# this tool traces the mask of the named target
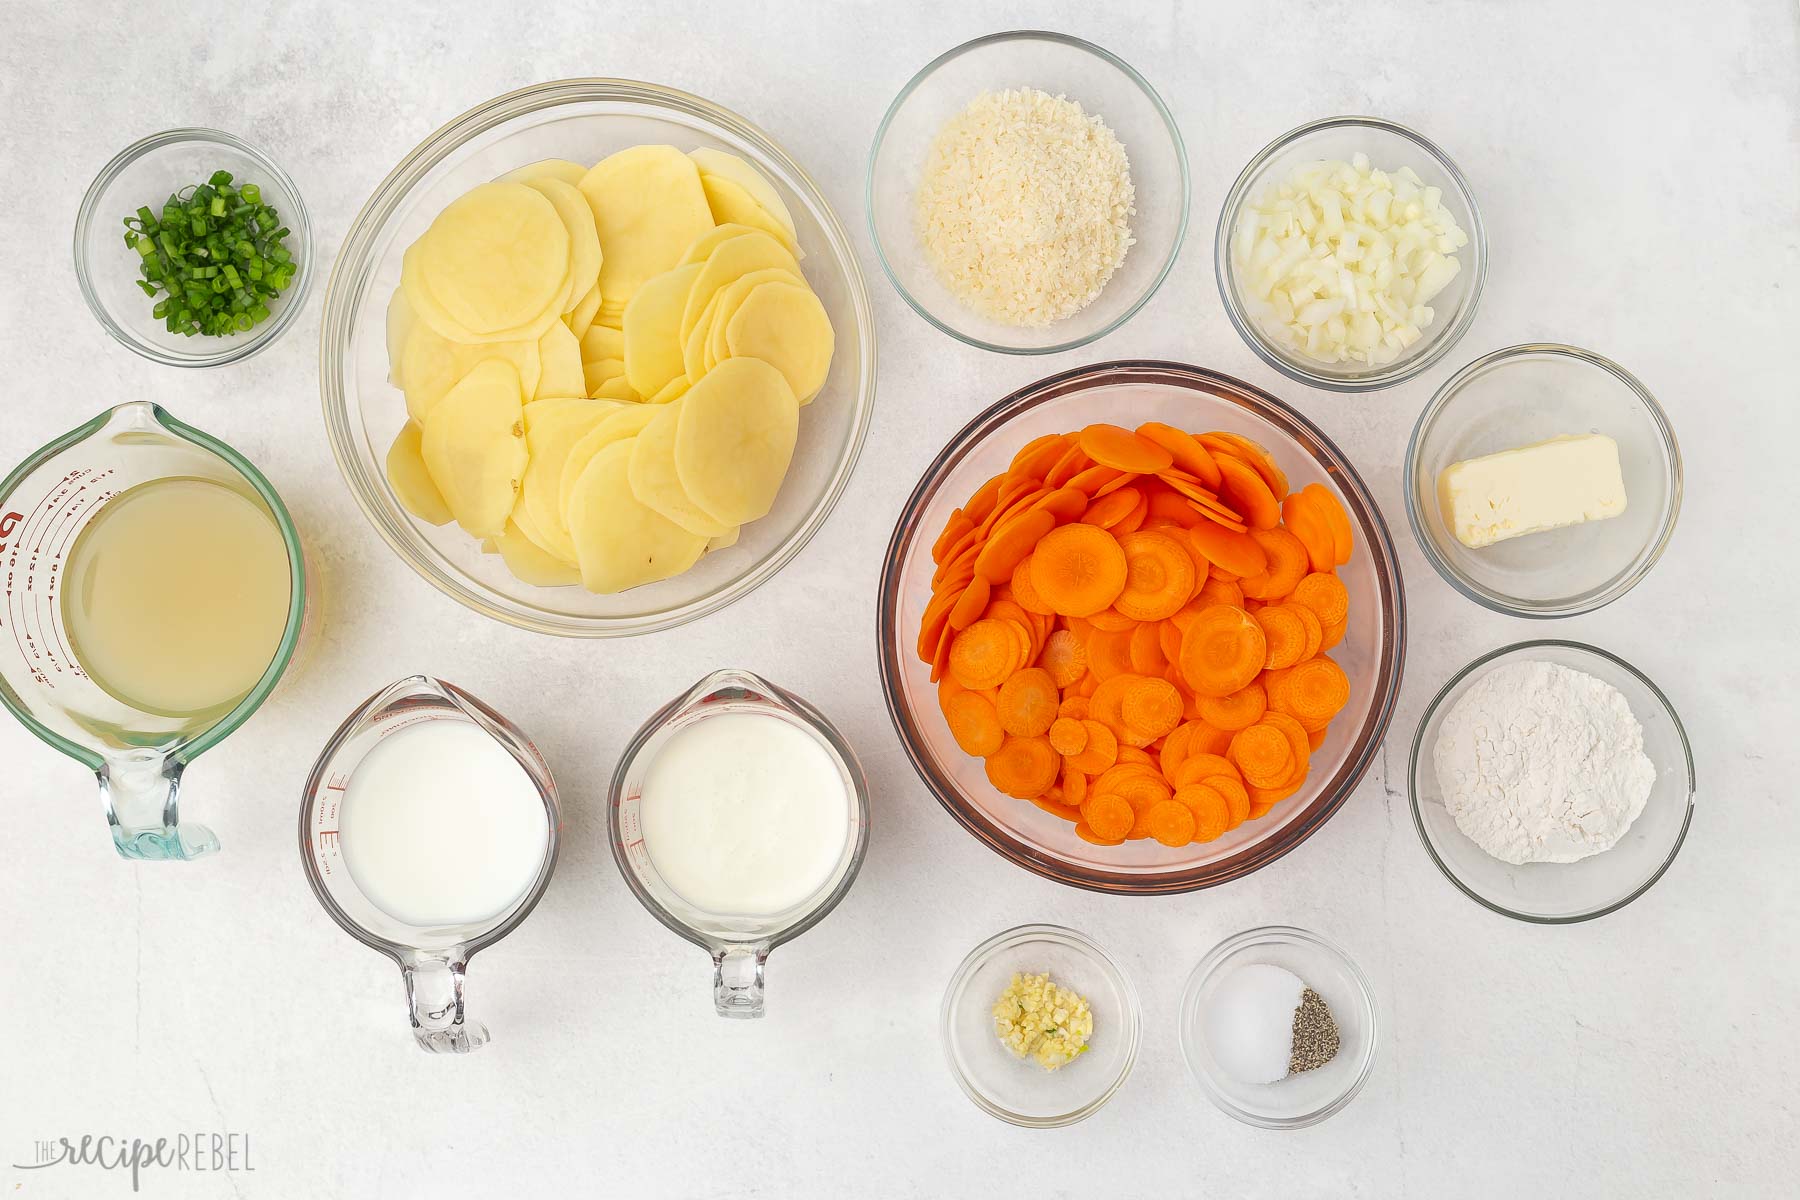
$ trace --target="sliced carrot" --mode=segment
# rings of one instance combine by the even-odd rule
[[[990,478],[977,489],[963,509],[965,516],[978,527],[993,510],[997,502],[1000,491],[1005,481],[1005,474],[1000,474]]]
[[[1280,731],[1287,739],[1294,765],[1290,775],[1281,782],[1285,784],[1304,777],[1309,769],[1311,749],[1307,730],[1293,717],[1277,711],[1265,714],[1264,722]]]
[[[1308,731],[1308,736],[1310,749],[1315,752],[1321,749],[1330,734],[1328,728],[1322,728]]]
[[[1058,687],[1065,688],[1079,681],[1088,669],[1087,653],[1080,640],[1075,634],[1064,628],[1051,633],[1046,640],[1039,661],[1041,666],[1047,670]]]
[[[1116,794],[1091,791],[1081,807],[1084,819],[1095,836],[1109,842],[1122,841],[1129,832],[1136,816],[1128,801]]]
[[[1089,638],[1087,646],[1089,669],[1104,682],[1115,677],[1134,674],[1130,651],[1133,633],[1125,630],[1115,631],[1096,631]]]
[[[1157,803],[1145,815],[1145,824],[1151,837],[1163,845],[1171,847],[1183,846],[1195,838],[1197,826],[1196,814],[1186,805],[1172,799]]]
[[[1173,536],[1157,531],[1140,530],[1120,537],[1119,541],[1127,561],[1127,581],[1113,605],[1119,612],[1138,621],[1158,621],[1169,617],[1185,605],[1192,595],[1195,570],[1193,558]]]
[[[1287,736],[1279,729],[1263,722],[1235,733],[1227,755],[1249,785],[1269,788],[1278,787],[1287,782],[1294,769],[1294,757]]]
[[[1253,681],[1241,689],[1224,697],[1201,697],[1198,703],[1203,721],[1217,729],[1234,732],[1254,724],[1261,719],[1267,708],[1267,694],[1259,682]]]
[[[1232,761],[1221,754],[1210,752],[1190,752],[1174,776],[1173,781],[1178,787],[1206,781],[1221,776],[1233,779],[1240,779],[1240,771]],[[1199,740],[1196,734],[1194,742]]]
[[[991,585],[978,575],[964,588],[947,616],[952,629],[963,630],[980,618],[985,612],[991,596]]]
[[[1025,476],[1041,482],[1054,464],[1061,459],[1073,443],[1066,434],[1052,433],[1041,436],[1029,443],[1016,454],[1009,468],[1009,473]]]
[[[1201,589],[1196,599],[1206,606],[1217,604],[1240,607],[1245,604],[1246,599],[1238,583],[1215,577],[1210,578]]]
[[[1248,534],[1229,530],[1209,521],[1187,531],[1188,538],[1199,554],[1210,563],[1236,577],[1252,576],[1262,573],[1267,567],[1267,552]]]
[[[1279,669],[1292,666],[1303,658],[1307,640],[1306,628],[1302,620],[1284,604],[1262,608],[1250,615],[1263,631],[1266,648],[1265,669]]]
[[[1249,819],[1259,819],[1272,809],[1274,803],[1260,803],[1252,801],[1249,808]],[[1076,832],[1080,833],[1079,825]],[[1111,845],[1120,843],[1107,843]]]
[[[1341,642],[1347,631],[1347,621],[1331,625],[1324,625],[1321,646],[1321,652],[1330,650]]]
[[[1009,475],[1004,478],[1002,487],[993,509],[982,523],[981,528],[984,538],[1008,518],[1016,514],[1020,501],[1025,497],[1037,495],[1042,489],[1034,480],[1020,479]]]
[[[946,559],[955,543],[978,526],[959,509],[953,512],[933,545],[932,552],[933,561],[940,564]]]
[[[1123,708],[1124,699],[1131,687],[1143,677],[1127,672],[1104,678],[1092,696],[1090,709],[1092,718],[1106,725],[1116,734],[1121,745],[1130,744],[1132,740],[1126,735]]]
[[[949,730],[960,748],[970,756],[983,757],[999,752],[1004,739],[1004,732],[1001,727],[994,707],[981,693],[964,690],[940,701]]]
[[[1221,836],[1230,826],[1230,810],[1226,797],[1209,784],[1201,783],[1180,788],[1173,799],[1188,812],[1193,822],[1192,841],[1209,842]]]
[[[1219,605],[1204,609],[1190,624],[1184,634],[1180,664],[1183,676],[1197,696],[1226,696],[1246,686],[1265,667],[1266,647],[1263,631],[1250,616],[1240,609]]]
[[[1268,529],[1278,525],[1282,518],[1281,506],[1265,481],[1252,466],[1234,455],[1221,454],[1216,459],[1223,477],[1219,495],[1253,528]]]
[[[1061,770],[1062,760],[1044,737],[1020,737],[1008,735],[999,750],[986,758],[986,773],[991,784],[998,790],[1015,798],[1026,799],[1041,795],[1055,783]]]
[[[1122,538],[1141,529],[1148,515],[1148,498],[1138,490],[1138,500],[1130,512],[1110,529],[1116,537]]]
[[[1201,435],[1196,439],[1209,449],[1235,455],[1256,469],[1278,501],[1288,493],[1288,481],[1268,449],[1259,443],[1243,435],[1222,431]]]
[[[1067,765],[1072,768],[1090,776],[1097,775],[1112,767],[1117,760],[1118,744],[1116,736],[1110,728],[1101,722],[1089,718],[1081,721],[1089,736],[1086,745],[1079,754],[1069,757]]]
[[[1063,803],[1077,807],[1084,801],[1088,792],[1088,777],[1080,772],[1069,768],[1065,763],[1060,782],[1064,795]]]
[[[1077,519],[1084,513],[1089,503],[1089,495],[1080,489],[1071,487],[1062,487],[1046,491],[1033,502],[1033,509],[1050,512],[1058,524]]]
[[[1124,551],[1109,533],[1092,525],[1074,523],[1058,527],[1043,535],[1033,552],[1032,581],[1040,597],[1058,614],[1087,617],[1110,607],[1125,586],[1127,571]]]
[[[1064,453],[1044,476],[1044,486],[1052,488],[1062,488],[1077,474],[1092,464],[1078,443],[1069,445]]]
[[[1077,719],[1058,716],[1047,731],[1052,746],[1060,754],[1066,757],[1080,754],[1086,746],[1088,738],[1087,731]]]
[[[1114,609],[1108,609],[1092,615],[1089,620],[1093,630],[1103,632],[1128,632],[1134,629],[1137,623],[1134,619],[1126,616]]]
[[[1057,788],[1053,788],[1043,796],[1030,798],[1030,802],[1040,809],[1066,821],[1078,822],[1083,818],[1079,806],[1069,804],[1064,793]]]
[[[1333,535],[1335,564],[1342,565],[1349,562],[1353,552],[1353,528],[1340,500],[1323,484],[1313,483],[1305,486],[1301,491],[1313,500]]]
[[[1121,712],[1125,733],[1123,740],[1133,745],[1146,745],[1172,731],[1180,724],[1183,706],[1180,692],[1164,678],[1144,678],[1128,687],[1122,700]]]
[[[1227,830],[1235,828],[1248,818],[1250,802],[1248,792],[1245,786],[1237,776],[1215,775],[1205,780],[1205,785],[1218,792],[1226,800],[1229,817]]]
[[[1189,719],[1197,726],[1189,741],[1189,754],[1207,754],[1222,757],[1228,747],[1233,731],[1224,730],[1212,725],[1198,716]]]
[[[1281,528],[1251,530],[1251,536],[1264,550],[1268,560],[1264,571],[1244,578],[1240,585],[1246,597],[1266,600],[1288,596],[1307,574],[1310,563],[1307,548],[1295,535]]]
[[[1041,668],[1026,668],[1011,675],[1001,686],[997,711],[1002,729],[1009,734],[1020,737],[1033,737],[1047,733],[1056,720],[1059,701],[1058,689],[1049,673]]]
[[[1301,661],[1312,658],[1320,652],[1323,639],[1323,626],[1314,612],[1304,605],[1290,600],[1280,606],[1291,611],[1300,619],[1305,630],[1306,642],[1301,655]]]
[[[1088,426],[1078,434],[1081,447],[1095,462],[1121,470],[1144,474],[1152,474],[1171,466],[1174,460],[1170,452],[1156,443],[1131,431],[1115,425],[1101,423]]]
[[[1153,762],[1146,749],[1121,742],[1118,749],[1118,762],[1122,764],[1148,766]]]
[[[1009,580],[1016,565],[1030,553],[1040,540],[1057,525],[1054,514],[1041,510],[1029,510],[1004,521],[993,530],[974,563],[976,578],[984,578],[992,585]]]
[[[1080,518],[1083,523],[1110,530],[1135,510],[1142,496],[1135,488],[1123,487],[1094,501],[1086,507]]]
[[[1345,585],[1332,573],[1316,572],[1303,577],[1292,591],[1292,600],[1312,610],[1322,626],[1331,626],[1345,621],[1348,613],[1348,594]]]
[[[1172,617],[1155,624],[1158,636],[1158,647],[1164,661],[1166,673],[1168,662],[1178,662],[1182,635],[1182,627]]]
[[[1010,623],[997,620],[982,619],[956,633],[950,644],[949,668],[966,688],[977,690],[998,686],[1023,663],[1020,648]]]
[[[1052,616],[1053,612],[1037,593],[1030,577],[1031,557],[1028,553],[1015,567],[1009,582],[1012,599],[1027,612],[1039,615]]]
[[[959,599],[958,595],[940,592],[934,594],[922,615],[919,639],[916,649],[918,657],[923,661],[929,662],[935,652],[940,635],[947,626],[949,613]]]
[[[934,683],[947,676],[950,654],[957,631],[953,630],[945,620],[941,626],[937,642],[929,659],[931,667],[929,678]]]
[[[1290,494],[1282,504],[1283,525],[1307,546],[1311,568],[1316,572],[1330,571],[1336,565],[1335,540],[1325,517],[1319,512],[1317,503],[1312,496],[1303,492]]]
[[[1345,707],[1349,698],[1349,681],[1344,671],[1330,657],[1320,656],[1300,664],[1294,668],[1287,682],[1288,708],[1292,715],[1307,724],[1329,720]]]
[[[1174,773],[1188,753],[1194,730],[1197,723],[1192,721],[1185,721],[1165,737],[1160,753],[1159,766],[1165,776],[1172,778]]]
[[[1121,481],[1129,482],[1133,475],[1109,466],[1096,464],[1082,470],[1069,480],[1065,486],[1077,488],[1092,496],[1100,495],[1102,487],[1109,491],[1121,485]]]
[[[1165,471],[1160,478],[1190,501],[1198,515],[1206,522],[1219,525],[1235,532],[1244,532],[1249,526],[1238,512],[1191,479]]]
[[[1168,659],[1162,647],[1162,633],[1164,622],[1144,622],[1136,626],[1130,634],[1129,655],[1133,673],[1149,676],[1162,676],[1168,668]],[[1177,641],[1177,655],[1179,650]]]
[[[1168,523],[1190,529],[1205,519],[1187,498],[1172,490],[1161,490],[1150,494],[1147,524]]]
[[[1157,444],[1169,452],[1175,466],[1195,476],[1207,487],[1215,489],[1219,486],[1221,476],[1213,457],[1204,445],[1191,434],[1159,422],[1147,422],[1135,430],[1139,435]]]
[[[1065,695],[1059,707],[1059,717],[1068,717],[1079,721],[1088,718],[1090,710],[1090,703],[1087,698],[1077,695]]]

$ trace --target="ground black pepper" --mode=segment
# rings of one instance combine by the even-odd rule
[[[1288,1069],[1290,1075],[1322,1067],[1337,1055],[1340,1044],[1339,1030],[1325,1000],[1308,986],[1303,992],[1301,1002],[1295,1011],[1292,1028],[1292,1044]]]

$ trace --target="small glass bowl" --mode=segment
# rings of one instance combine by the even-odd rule
[[[1267,1129],[1299,1129],[1319,1123],[1345,1108],[1364,1086],[1373,1069],[1378,1042],[1378,1015],[1370,982],[1343,949],[1319,935],[1294,927],[1272,926],[1245,931],[1221,942],[1195,967],[1183,991],[1179,1016],[1179,1042],[1191,1074],[1214,1105],[1243,1123]],[[1205,1029],[1206,1010],[1222,980],[1233,970],[1252,964],[1270,964],[1291,971],[1325,1000],[1341,1035],[1339,1053],[1324,1066],[1269,1084],[1245,1084],[1226,1073],[1211,1053]]]
[[[1694,765],[1685,729],[1666,696],[1634,666],[1597,647],[1563,640],[1538,640],[1501,648],[1479,657],[1454,675],[1428,706],[1414,739],[1409,767],[1410,802],[1415,825],[1429,855],[1450,881],[1468,896],[1493,911],[1525,922],[1567,925],[1612,913],[1642,895],[1666,872],[1682,845],[1693,815]],[[1515,866],[1491,857],[1463,833],[1446,809],[1431,758],[1444,717],[1472,684],[1489,670],[1515,660],[1553,662],[1593,675],[1621,691],[1643,728],[1644,750],[1656,768],[1656,780],[1644,809],[1622,840],[1611,849],[1574,863],[1532,863]]]
[[[1274,369],[1299,382],[1330,391],[1358,392],[1382,389],[1412,378],[1442,358],[1472,324],[1487,271],[1487,245],[1481,216],[1468,182],[1452,160],[1426,137],[1400,124],[1372,117],[1344,116],[1309,123],[1282,135],[1256,155],[1238,176],[1224,203],[1216,232],[1215,273],[1226,314],[1250,348]],[[1302,164],[1326,160],[1347,160],[1359,152],[1367,155],[1375,166],[1389,172],[1408,166],[1428,185],[1442,188],[1443,202],[1470,240],[1458,253],[1463,265],[1455,279],[1431,302],[1437,316],[1416,342],[1392,362],[1375,367],[1354,363],[1326,364],[1271,340],[1248,309],[1232,251],[1233,235],[1246,204]]]
[[[1673,533],[1682,501],[1683,477],[1679,448],[1665,414],[1646,387],[1619,365],[1589,351],[1558,344],[1526,344],[1495,351],[1470,363],[1444,384],[1422,412],[1408,448],[1404,494],[1410,525],[1427,559],[1452,588],[1490,609],[1525,618],[1560,618],[1593,611],[1624,595],[1655,566]],[[1616,439],[1627,498],[1626,512],[1613,518],[1520,537],[1479,549],[1463,547],[1446,524],[1437,492],[1440,473],[1454,462],[1583,431],[1602,433]]]
[[[941,1013],[941,1036],[951,1072],[959,1086],[978,1107],[1003,1121],[1029,1128],[1054,1128],[1076,1123],[1098,1110],[1121,1088],[1135,1063],[1140,1037],[1140,1014],[1137,994],[1117,964],[1095,942],[1077,931],[1045,923],[1006,929],[975,948],[962,962],[947,987]],[[1088,1000],[1095,1020],[1088,1051],[1056,1071],[1045,1071],[1029,1060],[1017,1058],[997,1039],[991,1008],[1016,973],[1047,973],[1056,984],[1073,990]]]
[[[80,205],[74,233],[74,264],[81,291],[92,313],[111,337],[144,357],[171,367],[211,367],[246,360],[270,345],[289,328],[304,305],[315,275],[312,233],[308,213],[293,180],[267,156],[235,136],[212,129],[184,128],[155,133],[130,145],[111,160],[89,186]],[[123,242],[123,220],[144,205],[157,212],[170,194],[204,181],[220,168],[232,173],[235,183],[255,183],[291,233],[285,241],[299,267],[289,286],[269,304],[271,316],[245,333],[228,336],[170,334],[152,313],[155,302],[138,287],[140,256]]]
[[[910,80],[886,112],[871,148],[866,187],[870,229],[882,266],[901,297],[934,327],[966,343],[990,351],[1017,354],[1049,354],[1085,345],[1120,327],[1152,297],[1172,268],[1187,230],[1190,178],[1184,145],[1173,116],[1146,79],[1116,55],[1078,38],[1041,30],[991,34],[958,46],[929,63]],[[1118,137],[1129,157],[1136,209],[1131,231],[1135,240],[1115,274],[1088,308],[1047,326],[1018,327],[991,320],[964,305],[942,284],[921,244],[916,223],[915,196],[927,154],[941,128],[985,90],[1031,87],[1079,102],[1087,113],[1100,117]]]

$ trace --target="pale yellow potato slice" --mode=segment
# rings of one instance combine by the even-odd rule
[[[554,557],[539,546],[514,523],[509,521],[502,533],[493,539],[497,550],[509,571],[522,582],[535,586],[568,586],[581,583],[578,567]]]
[[[632,404],[640,404],[644,399],[630,384],[627,378],[622,373],[603,382],[592,392],[595,397],[626,402]]]
[[[527,395],[534,393],[541,378],[541,360],[537,342],[516,341],[466,344],[446,340],[422,320],[410,331],[402,357],[401,375],[406,381],[403,391],[409,416],[422,423],[441,398],[480,362],[495,359],[507,362],[514,368]]]
[[[575,562],[575,550],[563,518],[559,493],[562,472],[572,448],[613,411],[612,405],[600,399],[543,400],[524,407],[526,437],[530,460],[522,479],[519,501],[533,533],[533,540],[552,556],[569,563]]]
[[[537,400],[555,397],[583,397],[587,391],[579,341],[562,322],[554,322],[538,341],[539,376],[532,397]]]
[[[447,340],[468,344],[523,340],[536,341],[549,325],[561,317],[560,294],[533,319],[515,327],[492,331],[476,331],[451,317],[426,286],[421,275],[419,243],[415,242],[403,253],[401,287],[419,322],[426,324]]]
[[[742,528],[734,525],[728,532],[710,539],[707,545],[707,552],[712,552],[729,548],[737,543]]]
[[[586,394],[590,396],[599,396],[599,389],[614,380],[624,378],[624,360],[609,358],[583,363],[584,382],[586,386]]]
[[[723,321],[726,358],[749,357],[766,361],[782,372],[802,406],[810,403],[826,381],[834,349],[834,331],[821,302],[810,289],[772,281],[756,287]]]
[[[574,308],[564,316],[564,322],[574,335],[579,339],[584,336],[592,324],[601,304],[601,299],[597,283],[591,283],[587,292]]]
[[[624,341],[622,331],[607,326],[593,325],[581,336],[581,357],[584,362],[592,362],[610,359],[624,360]]]
[[[690,568],[704,551],[708,539],[686,531],[637,499],[630,485],[629,469],[635,438],[607,445],[587,464],[572,492],[568,516],[577,549],[582,585],[594,593],[609,594],[676,576]]]
[[[686,495],[707,514],[725,525],[739,525],[764,517],[772,505],[791,462],[797,434],[798,404],[782,373],[760,359],[738,358],[722,362],[688,390],[681,402],[674,455],[678,476]]]
[[[403,387],[402,357],[408,335],[417,323],[417,318],[401,287],[396,285],[386,310],[385,326],[386,344],[389,362],[388,380],[396,387]]]
[[[556,179],[577,188],[589,168],[578,163],[562,159],[544,159],[502,174],[500,180],[527,183],[534,179],[545,177]]]
[[[744,190],[762,210],[775,220],[785,232],[789,242],[797,243],[797,229],[791,213],[774,184],[756,166],[736,155],[709,147],[701,147],[689,152],[704,177],[711,176],[729,180]]]
[[[598,276],[604,311],[610,302],[619,314],[645,281],[676,266],[689,244],[714,224],[695,163],[670,145],[641,145],[617,152],[598,162],[579,185],[593,210],[604,258]]]
[[[747,225],[727,223],[718,225],[702,234],[689,246],[682,258],[682,265],[705,262],[715,248],[725,241],[743,235],[762,231]]]
[[[683,339],[684,376],[692,383],[698,381],[705,373],[704,349],[711,327],[711,321],[718,304],[718,296],[716,292],[702,311],[696,325]]]
[[[744,225],[763,231],[773,237],[798,258],[800,254],[799,246],[792,233],[783,227],[776,218],[761,207],[748,191],[730,179],[702,174],[702,186],[715,221]]]
[[[720,360],[728,356],[725,339],[727,325],[739,306],[759,287],[769,283],[779,283],[805,288],[805,281],[782,268],[769,268],[746,274],[720,290],[715,299],[714,310],[708,319],[707,338],[702,344],[702,370],[709,370]]]
[[[631,487],[638,500],[689,532],[709,539],[729,532],[730,526],[713,518],[694,504],[683,489],[674,461],[675,442],[683,399],[659,407],[655,416],[635,438],[629,473]]]
[[[402,506],[413,515],[433,526],[441,526],[453,520],[453,516],[437,486],[433,481],[422,457],[422,430],[419,424],[409,420],[398,433],[387,454],[385,463],[388,480]]]
[[[683,374],[672,379],[656,394],[646,398],[645,403],[655,405],[667,404],[677,399],[686,392],[690,385],[687,377]]]
[[[515,527],[547,557],[553,559],[557,557],[546,545],[553,540],[542,533],[531,519],[521,499],[516,502],[510,518],[509,529]],[[572,557],[564,563],[569,566],[574,566]],[[494,552],[498,552],[497,546]]]
[[[641,406],[626,406],[610,414],[594,429],[575,444],[568,456],[559,485],[558,500],[562,523],[566,528],[568,508],[574,487],[582,472],[596,454],[607,446],[636,436],[657,414],[657,409]]]
[[[744,235],[720,243],[706,260],[701,275],[696,278],[684,310],[680,331],[684,345],[708,303],[717,291],[750,272],[772,268],[784,268],[802,279],[801,271],[793,256],[773,237],[759,232]]]
[[[683,347],[679,337],[679,326],[688,293],[704,266],[696,263],[678,267],[646,281],[624,311],[622,335],[626,376],[634,390],[644,396],[652,396],[684,372]]]
[[[451,319],[476,334],[490,334],[533,323],[547,307],[555,306],[559,315],[567,306],[571,260],[570,234],[555,205],[541,192],[521,183],[495,182],[477,186],[447,205],[416,243],[418,274],[425,289]]]
[[[602,255],[592,211],[578,187],[559,179],[540,177],[525,181],[525,185],[543,194],[552,204],[569,234],[569,282],[564,307],[565,312],[574,310],[595,284],[602,264]]]
[[[423,424],[422,458],[457,523],[476,538],[500,535],[511,512],[528,459],[518,372],[508,363],[495,358],[480,362],[433,407]]]

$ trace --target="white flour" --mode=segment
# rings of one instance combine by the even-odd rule
[[[1515,865],[1531,862],[1574,862],[1615,846],[1642,811],[1655,779],[1655,768],[1643,750],[1643,730],[1623,695],[1610,684],[1584,673],[1550,662],[1518,662],[1491,669],[1457,700],[1442,723],[1432,758],[1446,807],[1463,833],[1493,857]]]

